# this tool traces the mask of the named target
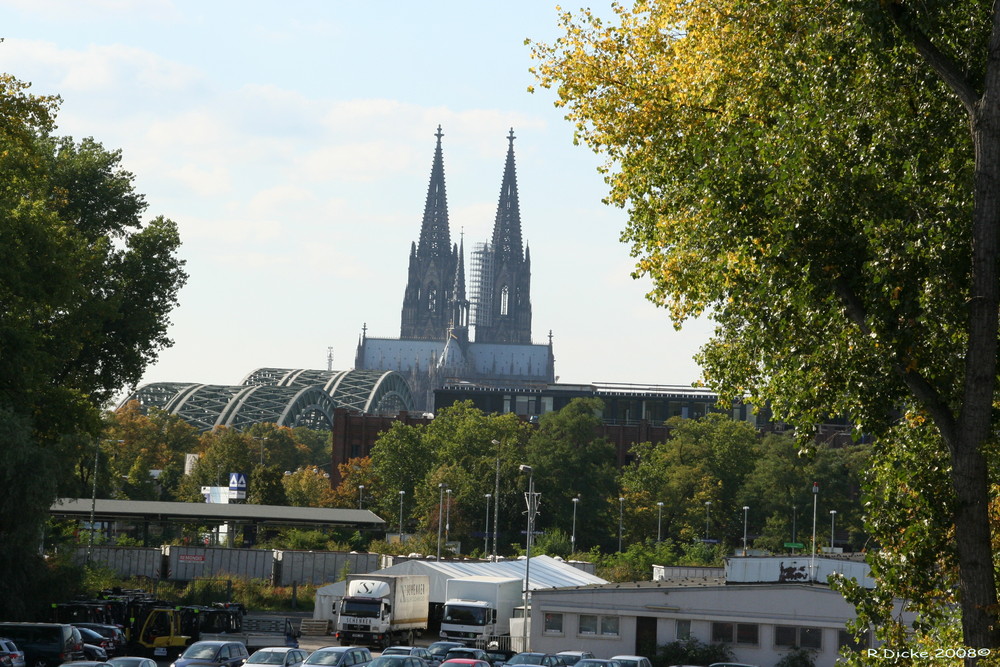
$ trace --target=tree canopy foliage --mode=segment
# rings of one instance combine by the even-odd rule
[[[631,6],[616,5],[610,22],[587,10],[560,15],[564,33],[554,44],[534,44],[539,84],[555,88],[580,141],[607,157],[608,202],[628,209],[630,219],[623,235],[638,261],[634,276],[652,279],[651,301],[667,308],[676,323],[707,311],[719,325],[700,357],[708,382],[726,397],[748,397],[798,426],[805,437],[827,414],[846,414],[865,432],[884,438],[900,437],[894,425],[902,412],[933,426],[920,436],[948,470],[949,489],[927,487],[937,477],[911,478],[921,502],[940,501],[955,546],[942,556],[960,592],[963,639],[968,646],[1000,647],[1000,626],[988,511],[992,473],[986,462],[998,426],[995,414],[1000,206],[1000,12],[994,2],[956,2],[781,0],[763,3],[638,0]],[[909,546],[899,556],[913,572],[935,572],[939,560],[905,560]],[[932,585],[917,604],[942,604]]]
[[[145,199],[133,190],[134,175],[122,168],[120,151],[109,151],[91,138],[78,142],[53,136],[58,98],[30,95],[27,84],[7,74],[0,74],[0,307],[0,428],[6,433],[2,470],[7,478],[0,493],[0,593],[12,617],[17,615],[16,601],[29,598],[27,587],[39,581],[35,560],[45,514],[59,494],[79,489],[74,467],[59,462],[79,459],[73,455],[88,444],[91,453],[101,430],[100,407],[125,386],[136,383],[160,349],[170,344],[167,334],[168,316],[187,277],[177,253],[180,242],[175,223],[161,217],[142,223]]]

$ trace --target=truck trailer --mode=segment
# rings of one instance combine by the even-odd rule
[[[510,622],[514,608],[521,603],[523,580],[515,578],[480,576],[449,579],[446,583],[446,596],[440,632],[440,639],[470,643],[496,636],[510,635]]]
[[[347,576],[345,594],[337,608],[335,635],[341,645],[357,644],[382,648],[394,644],[413,644],[414,638],[427,630],[430,586],[428,576],[404,574],[400,575],[357,574]]]

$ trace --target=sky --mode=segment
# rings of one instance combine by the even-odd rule
[[[410,244],[418,239],[438,125],[442,126],[446,186],[453,243],[464,237],[466,250],[490,237],[498,201],[509,130],[513,127],[523,236],[532,254],[533,342],[546,343],[551,331],[558,382],[690,385],[701,373],[691,356],[709,339],[711,323],[697,320],[676,332],[665,312],[644,299],[651,283],[630,278],[634,260],[619,238],[628,214],[600,202],[607,189],[597,169],[602,158],[573,143],[573,130],[550,91],[526,92],[533,81],[527,38],[548,43],[558,37],[557,10],[546,0],[509,0],[505,3],[311,0],[260,1],[114,0],[0,0],[0,69],[32,84],[33,93],[61,96],[57,135],[94,138],[109,149],[121,149],[123,164],[148,202],[147,220],[160,214],[178,223],[188,278],[167,332],[174,342],[147,370],[141,384],[164,381],[235,385],[257,367],[327,369],[351,369],[363,325],[371,336],[398,337]],[[591,4],[600,13],[610,2]]]

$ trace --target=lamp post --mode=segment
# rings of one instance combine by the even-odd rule
[[[834,543],[834,539],[835,517],[838,511],[834,510],[830,510],[831,520],[830,550],[833,554]]]
[[[705,504],[706,513],[705,526],[705,543],[707,543],[709,538],[710,518],[710,508],[712,504],[712,501],[707,501],[703,504]]]
[[[500,440],[493,439],[490,443],[497,447],[495,482],[494,501],[495,505],[494,510],[493,537],[493,545],[492,560],[496,563],[498,555],[497,553],[498,545],[498,527],[499,505],[500,496],[499,492],[500,472]]]
[[[572,523],[571,546],[571,552],[574,553],[576,552],[576,525],[577,507],[580,499],[578,495],[572,499],[573,505],[573,519]]]
[[[405,492],[405,490],[400,490],[399,493],[400,502],[399,517],[399,531],[400,543],[404,542],[403,541],[403,503]]]
[[[816,533],[817,513],[818,495],[819,491],[818,482],[814,482],[813,485],[812,490],[814,501],[812,541],[811,549],[810,568],[810,579],[815,581],[815,561],[817,544],[816,543]]]
[[[743,546],[743,556],[746,557],[747,555],[747,534],[748,514],[749,506],[744,505],[742,509],[743,509],[744,513],[744,523]]]
[[[485,494],[486,504],[486,517],[484,529],[484,549],[483,554],[485,559],[488,555],[489,549],[489,527],[490,505],[492,494],[489,493]]]
[[[531,550],[533,539],[535,511],[537,501],[535,497],[533,478],[533,467],[521,464],[518,469],[522,472],[527,472],[529,476],[528,492],[526,496],[527,506],[527,526],[525,572],[523,599],[524,613],[522,630],[523,634],[523,650],[528,652],[528,627],[529,623],[528,608],[528,594],[530,579],[530,572]]]
[[[93,475],[92,496],[92,500],[90,516],[90,532],[86,563],[90,564],[94,540],[96,505],[97,479],[98,469],[99,451],[100,439],[95,440],[95,451]]]
[[[445,531],[445,544],[446,546],[449,538],[450,524],[450,502],[452,491],[449,487],[445,492],[447,495],[446,508]]]
[[[622,549],[623,527],[623,511],[624,497],[619,496],[619,501],[620,508],[619,517],[619,521],[618,552],[621,553]]]
[[[661,542],[662,532],[661,534],[662,522],[662,512],[664,504],[661,500],[657,504],[658,508],[657,541],[658,543]]]
[[[439,508],[438,525],[437,548],[437,560],[440,561],[441,555],[441,545],[443,524],[442,519],[444,484],[439,482]]]
[[[362,484],[358,486],[359,490],[359,502],[358,507],[359,509],[363,509],[363,496],[365,485]]]

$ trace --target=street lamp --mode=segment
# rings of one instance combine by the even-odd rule
[[[707,544],[709,537],[710,515],[710,508],[712,504],[712,501],[705,501],[706,514],[705,541]]]
[[[358,486],[359,490],[359,502],[358,507],[359,509],[363,509],[363,496],[365,485],[362,484]]]
[[[95,451],[93,475],[92,496],[92,500],[90,518],[90,532],[86,563],[90,563],[94,540],[96,505],[97,480],[100,439],[95,440]]]
[[[521,464],[518,470],[529,473],[529,481],[527,497],[527,526],[525,572],[523,597],[524,613],[522,630],[523,634],[523,650],[528,652],[528,627],[529,623],[528,608],[528,594],[530,579],[530,572],[531,550],[533,539],[534,523],[536,502],[533,479],[533,467]]]
[[[446,513],[445,526],[445,544],[446,546],[449,538],[450,522],[450,502],[452,491],[449,487],[445,492],[447,495]]]
[[[489,549],[489,527],[490,505],[492,494],[489,493],[485,494],[486,504],[486,517],[484,531],[484,549],[483,554],[485,559],[488,555]]]
[[[399,534],[400,542],[402,545],[403,539],[403,503],[405,492],[405,490],[400,490],[399,493],[400,500],[399,519]]]
[[[573,505],[573,520],[572,524],[571,547],[571,552],[574,553],[576,552],[576,525],[577,507],[580,500],[579,496],[577,496],[572,499]]]
[[[624,497],[619,497],[620,512],[619,513],[619,527],[618,552],[621,553],[622,549],[623,527],[623,511]]]
[[[658,518],[657,541],[658,543],[661,542],[661,537],[662,517],[662,513],[664,502],[661,501],[657,502],[658,510]]]
[[[498,534],[498,527],[499,505],[500,496],[499,492],[500,474],[500,440],[493,439],[490,443],[497,447],[495,482],[494,501],[495,505],[494,510],[493,539],[493,561],[497,562]]]
[[[746,557],[747,555],[747,528],[748,514],[749,506],[743,506],[744,516],[744,524],[743,547],[743,556]]]
[[[834,543],[834,539],[835,517],[838,511],[834,510],[830,510],[831,520],[830,550],[833,554]]]
[[[440,561],[441,557],[441,546],[443,522],[442,521],[443,502],[444,484],[439,482],[439,508],[438,525],[437,548],[437,560]]]

